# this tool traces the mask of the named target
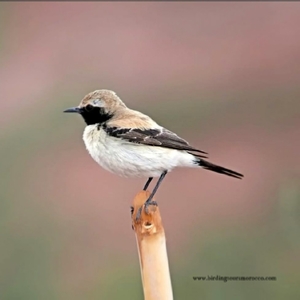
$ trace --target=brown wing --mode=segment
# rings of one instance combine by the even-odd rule
[[[172,132],[163,128],[159,129],[146,129],[128,128],[124,128],[103,126],[103,130],[104,129],[108,135],[126,140],[130,142],[135,143],[153,146],[157,146],[179,150],[192,151],[207,154],[207,153],[198,149],[191,147],[188,142],[181,138],[179,136]],[[202,157],[207,157],[203,155],[196,155]]]

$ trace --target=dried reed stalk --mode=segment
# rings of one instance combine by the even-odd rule
[[[133,203],[132,223],[136,236],[141,272],[144,295],[144,300],[172,300],[173,296],[170,276],[169,271],[168,259],[166,247],[166,241],[165,234],[158,206],[152,205],[148,206],[148,213],[145,212],[144,205],[150,194],[148,191],[141,191],[135,196]],[[136,220],[136,214],[140,207],[142,207],[141,216],[139,220]]]

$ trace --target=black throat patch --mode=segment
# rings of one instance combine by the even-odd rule
[[[106,113],[103,108],[97,107],[90,105],[84,106],[86,107],[81,108],[80,113],[87,125],[101,124],[109,120],[113,115]]]

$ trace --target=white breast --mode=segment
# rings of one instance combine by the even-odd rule
[[[196,166],[193,162],[193,156],[184,151],[180,151],[176,150],[159,147],[154,147],[131,143],[127,141],[105,135],[106,134],[102,128],[98,129],[96,125],[89,125],[84,129],[83,139],[89,153],[96,162],[105,169],[109,171],[125,177],[159,177],[163,171],[167,170],[169,171],[177,166]]]

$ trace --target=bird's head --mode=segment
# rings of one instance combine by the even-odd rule
[[[118,110],[126,108],[126,106],[120,98],[116,94],[116,93],[110,90],[106,90],[102,89],[103,90],[98,90],[91,92],[85,96],[77,107],[73,107],[65,110],[64,112],[73,113],[79,113],[84,119],[87,125],[91,125],[105,122],[111,118]]]

